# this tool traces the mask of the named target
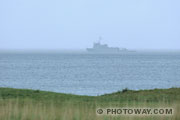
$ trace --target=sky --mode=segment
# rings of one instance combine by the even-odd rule
[[[131,49],[180,49],[180,0],[0,0],[0,49],[65,49],[84,49],[92,46],[93,42],[97,42],[99,37],[102,36],[101,42],[107,44],[112,47],[123,47]]]

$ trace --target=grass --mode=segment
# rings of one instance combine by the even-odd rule
[[[122,91],[119,91],[115,93],[98,96],[81,96],[77,95],[48,92],[36,90],[19,89],[5,88],[0,88],[0,120],[137,120],[141,119],[148,120],[180,120],[180,88],[160,89],[148,90],[144,90],[134,91],[126,89]],[[136,107],[151,107],[158,108],[167,107],[174,108],[174,115],[166,116],[152,116],[154,115],[148,116],[114,116],[100,115],[96,115],[96,108],[108,108],[110,107],[131,107],[129,108]]]

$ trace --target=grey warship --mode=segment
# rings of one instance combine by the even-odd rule
[[[93,48],[87,48],[86,50],[90,53],[110,53],[114,54],[115,52],[115,54],[120,53],[130,52],[134,52],[135,51],[131,51],[125,48],[111,47],[110,47],[106,44],[101,44],[100,41],[98,42],[93,44]]]

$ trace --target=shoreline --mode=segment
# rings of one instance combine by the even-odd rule
[[[24,119],[31,120],[110,120],[108,119],[115,120],[120,120],[118,119],[127,120],[135,120],[139,119],[144,120],[152,120],[167,119],[167,117],[172,120],[179,120],[180,116],[178,111],[180,111],[180,88],[159,89],[147,90],[142,90],[136,91],[125,89],[122,91],[115,92],[110,94],[106,94],[99,96],[86,96],[67,94],[51,92],[36,90],[23,89],[5,88],[0,88],[0,119],[5,120],[26,120]],[[174,110],[173,115],[157,115],[153,116],[154,115],[136,116],[128,115],[124,116],[118,115],[119,116],[103,115],[97,115],[96,112],[98,108],[158,108],[171,108]]]
[[[40,93],[38,92],[48,93],[57,94],[68,95],[77,96],[82,97],[80,96],[93,97],[97,97],[111,95],[126,93],[130,93],[129,92],[133,93],[148,92],[156,92],[161,91],[163,92],[171,90],[176,89],[180,92],[180,87],[176,87],[166,88],[162,89],[164,88],[147,89],[133,90],[126,88],[121,90],[121,91],[119,90],[115,92],[102,94],[103,95],[93,95],[95,96],[87,95],[82,95],[67,93],[56,92],[43,90],[35,89],[28,89],[16,88],[4,87],[0,87],[0,93],[5,90],[6,91],[10,91],[8,92],[15,91],[21,92],[25,91],[30,92],[35,92]]]

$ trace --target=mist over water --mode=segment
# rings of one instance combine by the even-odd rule
[[[98,95],[115,92],[126,88],[135,90],[144,89],[180,87],[180,19],[179,8],[180,0],[103,0],[25,0],[0,0],[0,87],[8,87],[34,89],[83,95]],[[115,51],[121,52],[121,54],[91,54],[87,53],[88,50],[92,52],[92,49],[85,48],[94,48],[93,43],[102,43],[96,45],[94,52]],[[119,48],[128,48],[127,49],[116,50]],[[129,50],[138,52],[127,52]]]
[[[31,89],[37,89],[56,92],[69,93],[83,95],[99,95],[107,93],[110,93],[127,88],[135,90],[143,89],[164,88],[176,87],[180,87],[180,52],[155,52],[140,52],[124,54],[87,54],[83,52],[71,53],[72,52],[66,53],[60,52],[48,53],[44,52],[44,53],[38,52],[40,53],[20,53],[0,52],[0,87],[26,88]]]

